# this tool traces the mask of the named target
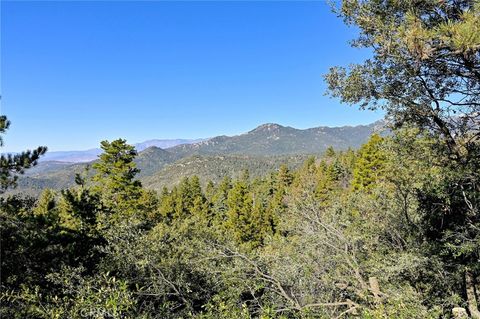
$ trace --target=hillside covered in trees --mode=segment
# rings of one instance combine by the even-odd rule
[[[146,318],[248,319],[327,318],[480,318],[480,3],[476,1],[404,1],[344,0],[336,12],[345,22],[358,28],[361,35],[351,45],[371,50],[372,57],[360,63],[332,68],[325,78],[331,95],[343,102],[370,109],[384,109],[391,135],[373,134],[358,150],[327,148],[322,156],[306,158],[297,168],[282,165],[263,174],[251,174],[247,166],[235,177],[207,175],[213,181],[202,183],[198,176],[186,174],[177,184],[162,188],[158,193],[142,185],[137,151],[123,139],[101,142],[102,153],[87,172],[80,170],[74,175],[75,185],[56,190],[45,188],[38,198],[21,194],[2,196],[0,208],[1,244],[1,266],[0,317],[5,318]],[[47,148],[40,147],[15,155],[1,155],[0,186],[3,194],[21,180],[21,174],[36,165]],[[203,156],[211,155],[228,168],[228,159],[208,153],[209,143],[205,152],[186,160],[205,165]],[[3,115],[0,119],[0,133],[5,133],[10,124]],[[246,145],[251,150],[265,149],[263,145]],[[179,146],[179,153],[192,145]]]
[[[264,318],[362,316],[366,318],[435,318],[464,303],[463,268],[457,261],[457,253],[469,254],[468,242],[453,247],[447,242],[437,242],[438,236],[449,236],[452,230],[437,231],[438,223],[454,226],[454,221],[443,221],[437,206],[462,205],[462,198],[451,204],[442,202],[444,178],[453,173],[450,168],[430,167],[436,156],[428,149],[433,142],[428,136],[418,137],[418,130],[405,130],[393,137],[384,138],[375,135],[357,151],[335,152],[331,148],[323,158],[309,158],[298,170],[289,170],[286,166],[254,180],[245,170],[240,177],[202,186],[196,176],[183,179],[177,187],[163,190],[160,196],[144,189],[135,178],[134,149],[121,140],[103,143],[104,153],[94,167],[95,174],[86,178],[77,175],[77,186],[58,192],[46,189],[38,200],[14,196],[2,201],[2,317],[79,318],[86,313],[91,317],[99,317],[164,318],[194,317],[203,318],[247,318],[259,316]],[[424,201],[420,193],[436,200]]]
[[[198,175],[203,186],[209,181],[219,182],[224,176],[235,177],[239,176],[242,170],[248,169],[253,176],[261,176],[285,163],[292,168],[298,167],[309,155],[321,155],[330,147],[340,150],[346,150],[350,148],[357,148],[362,144],[367,141],[370,135],[376,132],[385,133],[386,129],[382,120],[368,125],[337,127],[319,127],[302,130],[275,124],[264,124],[244,134],[233,136],[219,136],[194,143],[178,145],[164,149],[154,146],[144,147],[150,143],[136,144],[135,149],[139,152],[135,162],[140,170],[138,177],[147,188],[159,191],[165,186],[177,185],[183,177]],[[84,172],[94,161],[83,163],[76,163],[53,161],[39,161],[37,166],[27,171],[15,189],[11,189],[8,193],[24,193],[36,196],[40,194],[43,189],[48,188],[59,190],[73,186],[75,182],[75,175]],[[91,151],[86,151],[89,156]]]

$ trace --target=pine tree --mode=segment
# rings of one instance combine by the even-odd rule
[[[227,218],[228,205],[227,200],[229,192],[232,187],[232,182],[230,177],[226,176],[221,182],[218,186],[212,199],[212,211],[213,217],[218,224],[222,224]]]
[[[326,149],[325,154],[325,156],[328,157],[334,157],[336,153],[335,152],[334,148],[331,146],[330,146]]]
[[[171,192],[166,188],[168,187],[163,187],[160,197],[160,204],[159,209],[161,218],[166,222],[171,222],[173,218],[175,210],[175,201],[172,194],[176,194],[176,187],[173,188]]]
[[[54,191],[50,189],[45,189],[41,194],[34,210],[34,214],[38,216],[42,216],[47,215],[56,207],[56,196]]]
[[[320,207],[328,207],[331,203],[331,201],[334,196],[333,190],[334,190],[338,175],[336,162],[329,164],[328,165],[325,161],[321,161],[318,167],[317,172],[317,183],[315,191],[315,197],[319,202]]]
[[[17,154],[4,154],[0,155],[0,195],[10,187],[15,187],[19,175],[24,173],[26,169],[30,168],[38,163],[39,158],[46,153],[47,149],[45,146],[41,146],[32,151],[28,150]],[[10,123],[6,116],[2,115],[0,116],[0,147],[3,147],[3,138],[1,134],[3,134],[8,130]]]
[[[207,200],[211,201],[213,197],[215,194],[215,185],[212,181],[208,181],[208,182],[205,189],[205,195],[207,199]]]
[[[364,189],[368,189],[374,186],[377,181],[385,175],[386,156],[381,147],[383,140],[381,136],[374,134],[367,143],[360,148],[357,161],[356,161],[353,173],[353,178],[352,185],[355,190]]]
[[[58,206],[60,211],[59,214],[61,221],[60,221],[63,228],[86,235],[93,233],[96,233],[97,222],[100,214],[107,211],[105,207],[101,204],[101,197],[99,193],[95,192],[90,189],[82,187],[67,189],[62,191]]]
[[[96,170],[93,180],[96,184],[94,188],[98,193],[102,194],[102,198],[105,204],[110,207],[127,206],[131,206],[131,201],[138,199],[141,195],[141,183],[134,178],[139,171],[136,167],[134,160],[137,154],[136,149],[132,146],[127,144],[125,140],[118,139],[112,142],[104,141],[101,142],[101,147],[104,152],[99,157],[99,161],[93,164],[92,168]]]
[[[292,182],[293,180],[293,176],[290,171],[287,165],[283,164],[279,167],[279,168],[277,176],[277,182],[276,180],[277,186],[278,187],[285,187],[289,186]]]
[[[190,182],[188,177],[184,177],[176,189],[177,190],[174,194],[175,210],[175,214],[174,219],[183,219],[191,214],[191,210],[193,206],[193,193],[190,187]]]
[[[198,176],[195,175],[189,178],[189,196],[191,197],[192,201],[192,202],[196,200],[194,199],[201,198],[203,201],[204,197],[203,192],[202,193],[202,188],[200,182],[200,180]]]
[[[57,197],[54,191],[50,189],[45,189],[41,194],[33,211],[33,215],[38,218],[39,222],[41,220],[43,225],[49,228],[56,228],[59,224],[59,211],[57,205]]]
[[[237,180],[228,194],[227,204],[228,204],[227,218],[225,225],[228,234],[232,234],[234,239],[239,243],[244,243],[253,239],[252,232],[251,217],[253,205],[253,200],[248,188],[247,183],[243,180]]]
[[[269,227],[268,233],[274,234],[280,218],[284,213],[287,207],[285,200],[286,193],[287,189],[293,182],[294,177],[287,165],[283,164],[279,167],[278,173],[274,175],[273,179],[273,186],[269,196],[265,211],[265,216],[264,218],[266,227]]]

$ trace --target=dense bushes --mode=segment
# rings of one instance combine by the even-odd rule
[[[134,179],[133,159],[129,146],[119,141],[102,144],[109,156],[101,159],[99,173],[92,178],[77,178],[78,186],[58,193],[46,190],[38,200],[15,197],[2,199],[2,299],[1,315],[6,318],[323,318],[350,317],[375,318],[429,318],[448,317],[455,306],[469,307],[467,290],[478,283],[478,213],[476,209],[479,199],[477,189],[455,189],[456,178],[467,176],[477,183],[477,172],[457,172],[455,168],[432,165],[435,154],[429,154],[429,139],[414,130],[405,130],[387,138],[375,136],[358,151],[335,152],[331,150],[322,158],[308,160],[297,171],[289,171],[286,166],[264,177],[249,177],[247,171],[237,180],[225,179],[217,185],[209,182],[204,190],[195,176],[184,179],[180,185],[156,195],[143,189]],[[105,190],[111,182],[121,191],[121,196]],[[468,288],[464,281],[466,270],[472,280]],[[108,165],[115,167],[115,171],[107,171]],[[119,155],[112,154],[112,144]]]

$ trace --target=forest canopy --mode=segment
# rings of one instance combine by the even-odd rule
[[[346,0],[334,11],[347,23],[359,28],[359,37],[352,42],[353,46],[372,50],[372,57],[362,63],[332,68],[326,76],[330,94],[344,102],[366,108],[386,110],[391,132],[387,134],[375,134],[358,150],[327,150],[323,156],[309,158],[297,169],[290,169],[287,163],[262,176],[252,175],[246,170],[237,178],[226,177],[220,182],[203,184],[195,174],[184,178],[179,184],[156,193],[143,187],[137,178],[139,172],[134,160],[138,153],[123,139],[101,142],[102,153],[90,171],[76,176],[76,186],[59,191],[47,189],[37,198],[19,195],[4,196],[0,199],[1,253],[0,317],[5,318],[196,318],[200,319],[279,318],[480,318],[480,118],[480,5],[478,1],[452,1],[434,0],[414,1]],[[17,174],[34,165],[46,148],[13,157],[2,157],[2,189],[13,187]],[[6,118],[1,118],[0,133],[9,127]]]

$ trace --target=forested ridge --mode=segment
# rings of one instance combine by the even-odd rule
[[[348,126],[340,127],[319,127],[302,130],[275,124],[264,124],[244,134],[233,136],[218,136],[196,143],[176,146],[164,149],[154,146],[143,149],[136,144],[138,155],[135,160],[140,171],[138,177],[146,188],[160,191],[165,185],[170,187],[179,183],[183,176],[198,175],[203,185],[210,180],[219,182],[224,176],[237,177],[243,169],[248,169],[253,176],[261,176],[285,163],[292,167],[297,167],[310,155],[321,155],[330,145],[339,150],[345,150],[349,148],[357,148],[366,141],[373,132],[386,132],[382,121],[378,121],[369,125]],[[9,189],[7,194],[24,193],[36,196],[45,188],[60,190],[74,185],[75,174],[83,171],[87,166],[91,166],[95,162],[79,163],[41,161],[35,168],[28,170],[23,178],[19,180],[15,189]]]
[[[335,11],[345,22],[358,28],[360,36],[352,42],[352,46],[371,49],[371,59],[345,67],[333,67],[325,77],[329,94],[343,102],[364,108],[385,110],[389,136],[374,134],[357,150],[327,149],[323,156],[311,157],[296,169],[285,165],[262,176],[254,176],[246,169],[238,177],[202,184],[197,176],[183,177],[178,185],[163,188],[159,193],[146,189],[138,179],[137,151],[123,139],[101,142],[102,153],[89,171],[76,173],[74,186],[59,190],[45,189],[37,199],[22,195],[2,196],[1,201],[1,270],[0,315],[4,318],[336,318],[480,318],[480,3],[476,1],[407,1],[345,0]],[[47,148],[39,147],[36,151],[1,157],[0,183],[2,192],[13,187],[24,170],[34,166]],[[5,117],[0,117],[0,133],[4,133],[10,124]]]

